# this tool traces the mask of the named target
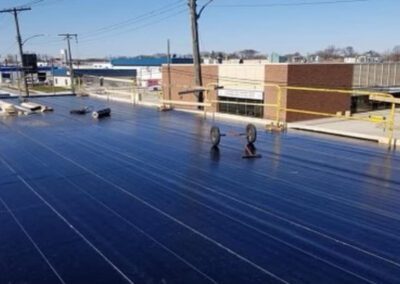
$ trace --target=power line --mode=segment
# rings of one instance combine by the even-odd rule
[[[103,39],[109,38],[124,34],[150,26],[154,25],[166,20],[174,17],[181,14],[186,13],[187,9],[185,7],[185,9],[177,11],[176,13],[172,14],[169,15],[148,23],[131,28],[127,30],[116,33],[114,33],[111,35],[105,35],[97,37],[91,38],[86,37],[88,38],[85,40],[79,42],[84,43],[85,43],[97,41]]]
[[[83,38],[87,38],[95,36],[99,34],[108,33],[120,29],[125,28],[130,25],[133,24],[150,19],[157,16],[162,15],[174,10],[183,6],[182,0],[173,3],[148,12],[143,14],[123,21],[118,23],[113,24],[96,29],[92,31],[81,33],[83,34]]]
[[[297,6],[312,6],[321,5],[338,4],[342,4],[360,2],[367,2],[370,0],[329,0],[325,1],[314,1],[312,2],[308,1],[293,3],[288,2],[284,3],[280,3],[260,4],[219,4],[213,5],[213,7],[224,8],[253,8],[272,7],[276,7]]]
[[[87,32],[82,34],[88,34],[85,36],[80,36],[81,40],[80,43],[86,44],[92,42],[113,37],[137,30],[160,23],[161,22],[186,12],[186,8],[179,10],[175,13],[170,14],[170,12],[176,11],[180,7],[187,6],[181,2],[187,0],[179,0],[181,1],[174,2],[172,8],[170,5],[162,7],[130,19],[126,20],[122,22],[107,26],[97,29],[92,32]],[[114,31],[119,29],[124,24],[129,22],[130,24],[143,22],[150,21],[148,20],[152,20],[152,21],[126,29],[122,31],[108,35],[106,34]],[[53,40],[34,44],[35,45],[54,45],[58,44],[61,40]],[[158,17],[164,14],[168,14],[167,16],[159,18]],[[145,17],[150,15],[152,17]]]
[[[58,2],[66,1],[64,0],[37,0],[36,3],[31,5],[31,6],[40,7],[45,7],[50,5],[60,3]]]
[[[20,7],[31,6],[33,6],[38,4],[44,1],[45,0],[33,0],[31,1],[21,5]]]

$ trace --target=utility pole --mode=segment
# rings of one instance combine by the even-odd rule
[[[72,58],[70,40],[74,37],[77,41],[78,35],[76,34],[72,34],[68,33],[66,34],[60,34],[57,36],[65,37],[63,38],[67,40],[68,50],[68,57],[70,73],[71,87],[72,92],[75,93],[75,89],[74,74]]]
[[[17,41],[19,46],[19,50],[21,61],[23,80],[24,80],[25,92],[26,96],[29,97],[29,90],[26,73],[24,62],[23,44],[21,35],[20,30],[18,18],[18,13],[23,11],[27,11],[31,10],[31,7],[18,7],[20,8],[14,7],[16,8],[0,10],[0,13],[12,13],[14,16],[15,23],[16,27],[17,37]]]
[[[215,0],[210,0],[202,6],[198,13],[197,8],[197,0],[188,0],[189,9],[190,11],[191,21],[192,41],[193,51],[194,69],[195,81],[196,87],[202,87],[203,85],[202,76],[201,61],[199,41],[198,22],[205,8]],[[197,94],[198,98],[198,102],[204,102],[204,98],[203,91],[198,91]],[[200,106],[199,109],[203,109]]]
[[[52,56],[51,61],[51,67],[52,81],[52,85],[53,93],[55,96],[55,89],[54,74],[54,59]]]
[[[192,41],[193,55],[194,66],[194,70],[195,82],[197,88],[203,86],[202,75],[201,62],[199,42],[198,24],[198,20],[200,16],[197,12],[197,0],[189,0],[189,5],[191,20]],[[198,96],[198,102],[201,103],[204,101],[204,96],[202,91],[198,91],[196,95]],[[198,108],[201,109],[201,107]]]
[[[20,76],[21,78],[20,74],[21,75],[18,71],[17,74],[17,81],[19,94],[19,98],[21,98],[22,94],[21,85],[21,80]],[[17,67],[18,65],[18,55],[15,55],[15,63]],[[13,81],[14,83],[14,78]]]
[[[167,45],[167,57],[168,63],[167,61],[168,79],[168,99],[171,100],[172,100],[171,91],[171,81],[172,83],[171,76],[171,60],[170,41],[168,38]]]

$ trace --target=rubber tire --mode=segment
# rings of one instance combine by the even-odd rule
[[[219,145],[221,138],[220,130],[217,126],[213,126],[210,131],[210,139],[213,146],[213,147],[217,147]]]
[[[246,136],[248,143],[254,143],[257,139],[257,131],[256,127],[252,124],[248,124],[246,127]]]

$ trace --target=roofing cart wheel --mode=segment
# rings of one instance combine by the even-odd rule
[[[257,132],[256,127],[252,124],[248,124],[246,128],[246,137],[248,142],[250,143],[254,143],[256,141],[257,137]]]
[[[215,147],[219,145],[221,137],[220,130],[217,126],[213,126],[210,131],[210,139],[213,146]]]

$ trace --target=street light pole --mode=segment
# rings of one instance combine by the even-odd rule
[[[22,46],[24,46],[27,41],[31,39],[44,36],[44,34],[37,34],[35,35],[34,35],[30,37],[29,37],[22,42]]]

